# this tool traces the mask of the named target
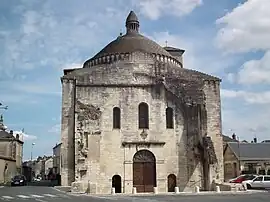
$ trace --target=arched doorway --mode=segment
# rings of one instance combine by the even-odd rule
[[[115,193],[121,193],[121,176],[117,175],[114,175],[112,179],[112,187],[115,188]]]
[[[147,150],[141,150],[137,152],[136,152],[133,158],[133,187],[136,187],[138,193],[143,192],[153,192],[153,188],[156,187],[156,161],[155,157],[153,153]]]
[[[170,174],[170,176],[169,174],[167,178],[168,188],[168,192],[174,192],[174,190],[176,186],[176,176],[174,174]]]

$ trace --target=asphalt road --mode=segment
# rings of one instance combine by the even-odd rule
[[[0,202],[4,201],[9,202],[38,202],[36,201],[43,202],[47,202],[52,201],[50,202],[58,201],[56,202],[73,201],[79,201],[81,200],[77,200],[78,196],[71,196],[65,193],[57,191],[51,187],[33,186],[24,186],[20,187],[8,187],[0,188]],[[83,201],[85,200],[84,198]]]
[[[266,193],[257,193],[241,194],[211,195],[195,195],[191,196],[179,195],[160,195],[152,196],[148,195],[142,196],[106,196],[97,196],[77,195],[60,192],[51,187],[31,186],[26,186],[24,187],[8,187],[0,188],[0,202],[4,201],[9,202],[70,202],[74,201],[77,202],[82,202],[86,201],[91,202],[106,202],[111,201],[126,202],[130,201],[131,202],[184,202],[226,202],[230,201],[237,202],[258,202],[256,201],[265,202],[270,202],[270,192]]]

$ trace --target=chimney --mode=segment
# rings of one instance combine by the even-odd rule
[[[235,132],[234,134],[233,132],[232,139],[236,140],[236,137]]]
[[[10,130],[10,134],[13,135],[13,130]]]
[[[257,143],[257,138],[252,139],[254,140],[254,143]]]

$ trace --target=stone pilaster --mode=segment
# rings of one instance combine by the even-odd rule
[[[221,112],[220,90],[220,82],[218,81],[206,81],[204,87],[204,88],[206,103],[205,108],[206,106],[207,120],[207,136],[211,137],[215,151],[218,163],[210,166],[209,180],[210,184],[214,182],[221,183],[224,181],[224,176],[223,155],[223,144],[222,133]]]
[[[61,150],[61,159],[62,163],[61,172],[61,182],[62,186],[70,186],[71,184],[75,179],[75,155],[74,138],[75,132],[74,123],[75,105],[76,85],[76,81],[73,79],[69,79],[63,78],[61,79],[62,83],[62,113],[61,136],[61,143],[62,141]]]

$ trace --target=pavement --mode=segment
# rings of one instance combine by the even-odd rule
[[[80,201],[82,200],[77,200],[78,196],[67,195],[69,194],[62,192],[61,192],[57,190],[52,187],[32,186],[22,186],[20,187],[4,187],[0,189],[0,202],[4,201],[9,202],[38,202],[36,201],[43,202],[53,202],[55,201],[60,202],[64,202],[71,201],[69,202],[76,201]],[[82,199],[83,202],[87,199]]]
[[[32,186],[25,186],[21,187],[5,187],[0,189],[0,202],[4,201],[7,202],[70,202],[74,201],[77,202],[82,202],[86,201],[91,202],[105,202],[109,201],[128,202],[128,201],[133,202],[177,202],[181,201],[196,202],[226,202],[230,200],[236,202],[254,202],[258,201],[263,202],[269,202],[270,196],[270,192],[246,192],[242,194],[238,193],[212,193],[204,194],[206,193],[194,194],[176,194],[164,195],[160,194],[156,195],[147,194],[143,195],[106,195],[108,196],[102,195],[90,195],[82,194],[78,195],[70,193],[62,192],[52,187]]]

